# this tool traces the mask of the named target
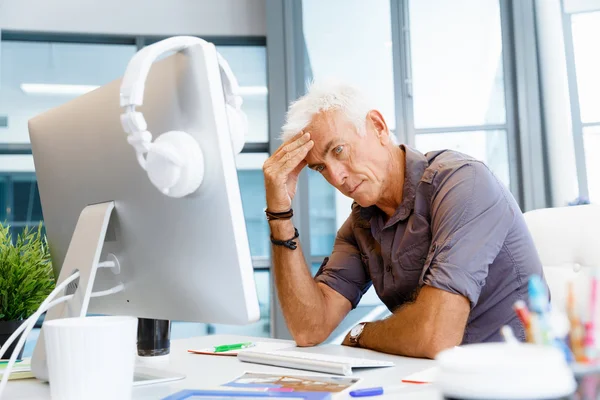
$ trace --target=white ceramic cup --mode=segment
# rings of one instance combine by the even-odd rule
[[[576,382],[562,352],[555,347],[529,344],[486,343],[484,344],[474,344],[457,347],[443,351],[436,356],[439,368],[436,385],[441,391],[445,398],[460,399],[504,399],[508,400],[557,399],[566,398],[576,390]]]
[[[48,364],[51,396],[53,400],[98,400],[102,399],[129,400],[132,396],[135,356],[136,348],[137,318],[117,316],[100,316],[95,317],[58,319],[45,322],[43,326]]]

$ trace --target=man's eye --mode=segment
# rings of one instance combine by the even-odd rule
[[[343,146],[337,146],[334,150],[336,154],[341,154],[343,150]]]
[[[315,171],[316,171],[320,173],[324,170],[324,166],[323,165],[319,165],[315,167]]]

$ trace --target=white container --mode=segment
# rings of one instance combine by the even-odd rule
[[[436,384],[446,398],[463,399],[491,399],[514,400],[537,399],[560,399],[570,395],[576,391],[576,382],[562,352],[554,347],[529,344],[485,343],[462,346],[440,352],[436,358],[439,365],[439,373],[436,380]]]
[[[131,400],[132,393],[136,347],[137,319],[133,317],[102,316],[97,317],[57,319],[45,322],[43,326],[48,363],[51,397],[55,400],[98,400],[102,399],[121,400]]]

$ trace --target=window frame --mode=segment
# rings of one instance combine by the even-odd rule
[[[589,190],[584,138],[584,129],[589,127],[600,126],[600,121],[590,122],[584,123],[582,120],[575,57],[575,50],[572,26],[572,16],[577,14],[598,13],[600,9],[580,10],[576,12],[568,12],[565,4],[565,0],[560,0],[560,4],[562,16],[562,23],[564,39],[565,54],[570,102],[571,119],[577,177],[580,201],[589,201]]]

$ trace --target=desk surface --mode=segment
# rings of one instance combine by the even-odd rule
[[[133,400],[151,400],[160,399],[184,389],[198,389],[217,386],[230,381],[247,371],[257,372],[299,374],[306,375],[315,373],[311,372],[240,362],[234,357],[223,357],[189,354],[186,350],[191,349],[205,348],[213,345],[246,341],[279,341],[272,339],[225,335],[212,335],[172,341],[170,357],[151,366],[187,375],[187,379],[174,382],[133,388]],[[371,369],[355,372],[354,376],[363,378],[357,387],[383,386],[399,384],[402,377],[432,367],[434,362],[430,360],[418,359],[388,355],[367,350],[335,345],[325,345],[316,347],[299,349],[301,351],[312,352],[353,357],[360,356],[376,359],[395,361],[396,367]],[[50,399],[49,385],[29,378],[29,380],[9,381],[3,398],[13,400],[27,400]],[[402,399],[441,399],[439,393],[429,385],[420,385],[416,387],[409,387],[402,395]],[[389,395],[375,397],[372,399],[385,399],[398,398],[398,393]],[[334,399],[345,398],[352,399],[349,395],[336,395]],[[292,347],[294,342],[287,341]]]

